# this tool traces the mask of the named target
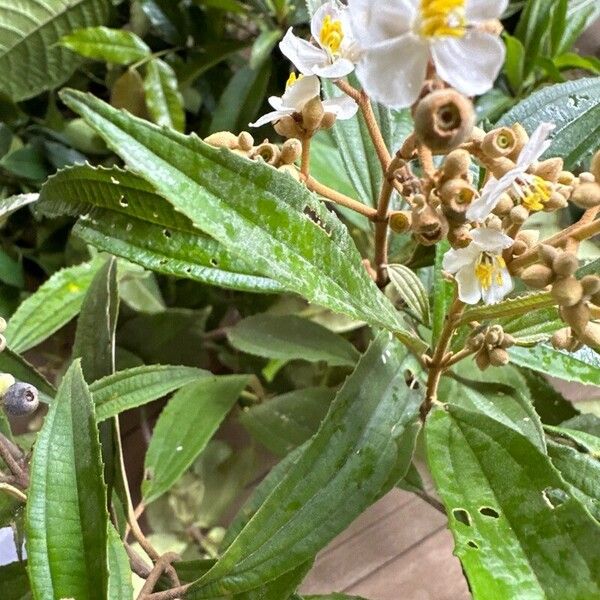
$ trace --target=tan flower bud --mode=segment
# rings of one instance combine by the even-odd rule
[[[237,149],[238,145],[238,137],[232,133],[227,131],[223,131],[221,132],[217,132],[211,135],[204,139],[205,143],[206,143],[214,147],[233,149]]]
[[[389,223],[391,229],[396,233],[404,233],[411,228],[412,218],[412,214],[407,211],[395,211],[390,214]]]
[[[490,365],[490,359],[487,352],[481,351],[475,355],[475,361],[478,368],[482,371],[486,370]]]
[[[600,292],[600,276],[596,275],[587,275],[580,280],[585,296],[589,296],[591,297]]]
[[[466,346],[469,350],[473,351],[477,351],[483,347],[485,341],[485,337],[483,333],[479,333],[475,335],[468,338],[466,342]]]
[[[534,174],[547,181],[555,183],[558,182],[559,175],[562,171],[564,162],[562,158],[556,157],[545,160],[539,163],[535,169]]]
[[[313,132],[319,129],[325,113],[324,110],[323,104],[320,97],[316,96],[307,102],[302,109],[302,122],[304,129],[308,132]]]
[[[522,272],[520,276],[522,280],[526,285],[535,289],[543,289],[553,282],[554,278],[554,272],[548,266],[540,264],[535,264],[528,267]]]
[[[485,335],[485,343],[487,346],[492,348],[497,346],[500,342],[503,337],[503,332],[501,327],[494,326],[487,331]]]
[[[506,349],[511,347],[515,345],[516,341],[514,337],[512,335],[508,334],[505,333],[502,341],[500,345],[500,347]]]
[[[514,202],[510,196],[505,193],[500,198],[500,199],[496,205],[493,210],[494,214],[501,216],[507,215],[514,207]]]
[[[468,246],[472,240],[470,234],[470,227],[466,225],[461,225],[457,226],[451,226],[448,233],[447,237],[449,241],[453,248],[464,248]]]
[[[252,155],[252,158],[255,159],[260,157],[263,161],[275,167],[278,163],[280,158],[280,151],[277,145],[266,142],[256,147]]]
[[[243,131],[238,136],[238,143],[237,147],[241,150],[247,152],[251,151],[254,145],[254,138],[249,132]]]
[[[276,132],[280,135],[285,138],[297,138],[302,137],[303,133],[302,129],[296,121],[292,116],[284,116],[278,121],[274,124],[274,128]]]
[[[600,348],[600,323],[593,322],[589,322],[586,327],[581,337],[582,341],[591,347],[596,349]]]
[[[574,174],[568,171],[561,171],[561,172],[558,177],[558,183],[559,183],[566,186],[570,186],[574,183],[576,178],[575,178]]]
[[[429,246],[436,244],[447,236],[449,229],[449,225],[447,219],[428,203],[421,207],[416,207],[412,212],[412,228],[415,239],[422,245]]]
[[[529,218],[529,212],[524,206],[520,205],[515,207],[510,211],[509,215],[511,222],[516,225],[521,225]]]
[[[575,188],[571,197],[571,201],[579,207],[586,210],[600,205],[600,184],[594,183],[582,183]]]
[[[573,337],[570,327],[566,327],[559,330],[554,333],[551,339],[551,343],[554,348],[558,350],[563,350],[574,351],[574,346],[578,346],[578,341]]]
[[[573,306],[579,303],[583,296],[583,290],[580,282],[575,277],[567,277],[553,282],[551,293],[553,297],[560,306]]]
[[[489,361],[492,366],[503,366],[509,363],[509,357],[508,353],[505,349],[501,348],[495,348],[489,352]]]
[[[594,183],[596,180],[594,176],[591,172],[584,172],[580,173],[578,178],[581,183]]]
[[[546,244],[542,244],[539,249],[538,253],[541,260],[548,266],[552,268],[554,261],[559,255],[559,251],[552,246]]]
[[[585,302],[579,302],[578,304],[568,307],[563,306],[560,310],[560,313],[564,321],[570,325],[573,331],[575,331],[578,335],[582,333],[591,317],[591,313],[590,309]]]
[[[422,99],[418,104],[414,112],[415,133],[419,141],[428,147],[434,152],[447,152],[467,140],[471,135],[475,121],[475,112],[471,101],[453,89],[444,89],[433,92]]]
[[[522,230],[517,234],[516,239],[520,240],[526,243],[526,245],[530,248],[539,242],[540,232],[537,230]]]
[[[528,250],[528,246],[524,241],[520,240],[516,240],[510,250],[512,254],[513,257],[519,256],[523,254]]]
[[[507,127],[503,127],[491,131],[485,136],[481,145],[482,151],[490,158],[494,158],[508,157],[514,150],[517,142],[517,138],[513,130]]]
[[[572,275],[578,269],[579,261],[575,255],[569,252],[562,252],[556,256],[553,262],[552,267],[555,274],[560,277],[566,277]]]
[[[516,161],[518,158],[522,150],[529,140],[529,136],[527,132],[523,126],[519,123],[515,123],[511,126],[514,136],[515,134],[516,141],[514,150],[509,157],[511,160]]]
[[[568,201],[562,194],[555,190],[551,195],[550,199],[544,204],[544,212],[551,212],[565,208],[568,206]]]
[[[590,171],[594,176],[596,181],[600,183],[600,151],[598,151],[592,159],[591,164]]]
[[[450,180],[459,178],[466,179],[469,173],[469,168],[471,161],[470,155],[466,150],[456,149],[449,153],[446,157],[443,164],[443,180]]]
[[[334,113],[326,112],[323,116],[320,127],[321,129],[326,130],[331,129],[335,123],[337,119],[337,117]]]
[[[302,144],[299,139],[294,138],[290,138],[282,145],[280,159],[283,164],[292,164],[299,159],[302,153]]]

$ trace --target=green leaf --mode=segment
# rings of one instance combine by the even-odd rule
[[[334,594],[322,595],[312,595],[297,597],[301,600],[365,600],[364,598],[356,596],[351,596],[346,594],[340,593],[332,593]]]
[[[7,348],[0,354],[0,372],[4,372],[9,373],[14,376],[16,380],[26,382],[35,386],[38,390],[40,394],[40,400],[49,403],[55,395],[55,391],[52,385],[47,381],[45,377],[21,356]]]
[[[101,250],[112,253],[157,272],[244,291],[269,292],[281,291],[285,288],[272,280],[257,276],[249,261],[239,259],[217,242],[196,229],[190,220],[179,213],[143,179],[131,172],[117,168],[107,169],[82,165],[62,170],[45,183],[41,192],[40,211],[49,216],[69,215],[82,217],[74,231],[86,241]]]
[[[183,106],[183,97],[179,91],[177,77],[171,66],[160,59],[153,59],[147,63],[144,80],[144,87],[146,95],[146,104],[150,115],[155,123],[181,131],[185,130],[185,114]]]
[[[107,536],[108,516],[106,510],[106,492],[102,477],[102,464],[92,399],[83,377],[80,362],[74,362],[65,375],[55,399],[50,408],[36,442],[31,467],[31,481],[28,493],[26,520],[26,545],[29,573],[34,596],[39,599],[80,598],[104,600],[107,594],[108,579],[107,560]]]
[[[0,166],[18,178],[38,182],[43,180],[49,175],[49,168],[40,144],[34,144],[21,147],[0,159]]]
[[[71,267],[65,268],[55,273],[33,294],[22,302],[9,321],[5,335],[8,345],[14,352],[22,353],[42,342],[76,316],[80,309],[87,291],[96,273],[104,262],[104,258],[97,258],[90,262]]]
[[[101,26],[99,27],[91,27],[77,30],[72,33],[61,38],[60,44],[85,57],[121,65],[128,65],[150,56],[151,50],[146,43],[131,31],[121,30]]]
[[[270,399],[258,405],[247,408],[240,416],[240,421],[253,437],[278,456],[284,456],[297,447],[301,445],[315,434],[326,414],[335,395],[334,391],[328,388],[319,387],[296,390]]]
[[[108,568],[109,572],[108,589],[108,594],[107,598],[110,600],[132,600],[134,593],[132,584],[131,569],[129,559],[122,541],[116,529],[109,522],[108,533]]]
[[[541,421],[545,424],[555,425],[579,415],[579,413],[570,402],[563,397],[555,388],[550,385],[544,376],[528,368],[522,368],[521,373],[525,379],[528,386],[536,413],[540,416]]]
[[[158,129],[151,124],[118,111],[96,98],[74,91],[62,92],[64,101],[89,122],[126,161],[196,225],[239,256],[251,252],[257,269],[264,275],[271,277],[314,303],[392,330],[399,339],[417,352],[423,351],[425,344],[404,328],[396,311],[367,274],[360,257],[344,226],[300,184],[289,176],[266,165],[249,161],[230,152],[210,147],[194,137]]]
[[[390,280],[396,290],[411,312],[426,326],[430,324],[430,315],[429,302],[426,291],[421,281],[416,274],[412,270],[405,266],[400,264],[389,264],[387,270]]]
[[[26,563],[22,562],[15,562],[0,566],[0,597],[4,600],[31,600],[32,597],[29,584],[26,568]]]
[[[444,327],[446,315],[447,315],[455,293],[453,283],[445,279],[442,270],[443,258],[446,252],[450,249],[450,245],[446,240],[437,244],[435,248],[435,254],[432,308],[432,347],[435,347]]]
[[[50,3],[39,0],[23,0],[17,6],[10,0],[0,0],[0,72],[4,74],[2,90],[14,101],[20,101],[35,96],[43,91],[55,88],[67,80],[82,60],[69,50],[59,45],[60,38],[78,28],[102,24],[107,20],[110,8],[110,0],[61,0]]]
[[[148,504],[166,492],[183,474],[203,450],[235,403],[249,380],[248,376],[223,376],[208,378],[189,384],[177,392],[163,410],[155,426],[145,459],[145,479],[142,485],[143,501]]]
[[[96,409],[96,418],[99,422],[115,416],[126,410],[137,407],[158,399],[186,385],[210,376],[210,372],[190,367],[162,365],[150,365],[127,369],[105,377],[92,383],[90,387]]]
[[[246,318],[227,331],[229,342],[236,348],[247,353],[267,358],[287,361],[297,359],[313,362],[323,361],[335,366],[354,366],[360,354],[346,339],[311,321],[294,315],[282,315],[260,314]]]
[[[523,45],[519,39],[508,34],[504,33],[503,37],[506,45],[506,57],[504,67],[504,72],[511,88],[516,93],[520,92],[523,84],[523,79],[525,52]]]
[[[436,410],[430,415],[426,427],[428,461],[438,489],[449,515],[451,529],[455,539],[455,554],[461,559],[474,599],[505,598],[522,598],[560,600],[598,597],[600,593],[600,548],[597,542],[600,526],[572,493],[546,455],[529,440],[511,428],[483,414],[449,406],[448,411]]]
[[[525,6],[515,32],[516,37],[520,39],[523,44],[524,50],[524,76],[526,77],[533,72],[536,60],[541,55],[547,37],[549,26],[551,22],[551,12],[556,0],[530,0],[524,4]]]
[[[535,92],[504,115],[497,126],[510,125],[518,122],[531,134],[541,122],[550,122],[556,125],[551,146],[544,156],[549,157],[559,156],[565,158],[565,169],[573,169],[581,163],[586,164],[598,147],[598,137],[600,133],[600,77],[580,79],[550,86]]]
[[[39,194],[35,193],[29,193],[27,194],[19,194],[0,200],[0,219],[3,219],[9,216],[21,208],[38,201]]]
[[[555,377],[569,381],[575,381],[580,383],[598,385],[600,381],[600,356],[589,348],[585,348],[575,353],[562,352],[545,345],[539,345],[532,348],[513,347],[509,351],[511,361],[516,364],[544,374],[551,374]]]
[[[338,394],[324,422],[279,484],[210,571],[189,589],[187,596],[192,599],[233,594],[255,588],[310,559],[369,505],[393,486],[409,467],[419,426],[417,416],[422,394],[408,389],[404,380],[403,365],[406,354],[399,344],[383,333],[372,344]]]
[[[280,29],[267,30],[262,31],[253,44],[249,64],[251,68],[255,69],[268,59],[273,49],[282,37],[282,33]]]

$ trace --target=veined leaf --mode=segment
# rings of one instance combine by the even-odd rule
[[[54,88],[66,81],[81,62],[81,58],[59,44],[60,38],[78,28],[102,24],[107,20],[111,4],[109,0],[55,0],[48,2],[41,0],[21,0],[18,4],[8,0],[0,0],[0,71],[3,82],[3,92],[16,102],[38,95],[40,92]]]
[[[190,220],[178,212],[143,179],[131,172],[117,168],[107,169],[82,165],[61,170],[44,184],[41,194],[40,210],[51,217],[65,214],[82,217],[75,230],[83,239],[100,249],[120,256],[154,271],[244,291],[273,292],[283,291],[284,287],[270,279],[256,276],[247,261],[238,258],[217,242],[194,227]]]
[[[121,371],[98,380],[91,384],[90,388],[96,409],[96,418],[98,422],[117,415],[126,410],[149,403],[201,378],[212,377],[210,372],[195,368],[182,366],[156,365],[146,365]]]
[[[474,598],[484,600],[491,598],[521,598],[547,600],[573,600],[598,597],[600,593],[600,548],[597,543],[600,526],[576,498],[542,451],[515,430],[483,414],[449,406],[447,411],[438,409],[430,415],[426,427],[426,442],[429,463],[439,492],[448,512],[455,541],[455,552],[462,562]]]
[[[105,261],[101,256],[90,262],[62,269],[53,275],[33,294],[21,303],[9,321],[5,334],[8,345],[14,352],[21,353],[33,347],[49,337],[78,314],[87,291],[96,273]]]
[[[206,446],[236,401],[249,380],[248,376],[232,376],[209,377],[189,384],[177,392],[163,410],[155,426],[145,459],[145,480],[142,485],[142,491],[145,503],[148,504],[163,494],[180,478]]]
[[[430,319],[429,301],[424,287],[421,281],[416,274],[412,270],[405,266],[400,264],[389,264],[387,270],[390,280],[396,290],[411,312],[425,325],[429,325]]]
[[[259,314],[244,319],[228,330],[227,335],[230,342],[235,348],[250,354],[278,360],[290,360],[299,359],[314,362],[323,361],[332,365],[353,366],[361,354],[346,339],[311,321],[294,315],[281,315]]]
[[[35,193],[28,193],[26,194],[19,194],[0,200],[0,219],[3,219],[9,216],[21,208],[38,201],[39,194]]]
[[[28,493],[26,520],[26,546],[30,579],[35,598],[51,600],[58,598],[79,598],[105,600],[108,588],[106,491],[102,478],[102,463],[92,399],[83,377],[80,364],[77,360],[65,374],[55,400],[51,405],[36,442],[31,467],[31,481]]]
[[[393,486],[405,473],[410,465],[416,434],[419,428],[417,415],[422,393],[408,389],[404,379],[403,366],[406,353],[396,341],[382,334],[372,344],[338,394],[318,432],[304,448],[290,469],[212,569],[189,589],[189,599],[207,598],[238,593],[255,588],[304,563],[312,557],[369,505]]]
[[[146,43],[133,32],[100,26],[101,27],[91,27],[77,30],[72,33],[61,38],[60,43],[64,46],[85,57],[123,65],[128,65],[143,59],[151,54],[151,50]]]
[[[108,533],[108,568],[109,572],[108,589],[108,594],[107,598],[110,600],[132,600],[134,592],[133,589],[130,563],[122,541],[116,529],[109,522]]]
[[[144,87],[146,94],[146,104],[150,115],[155,123],[181,131],[185,130],[185,114],[183,104],[183,98],[179,90],[177,76],[170,65],[159,59],[153,59],[147,63],[144,81]]]
[[[432,313],[431,317],[432,323],[432,346],[436,345],[442,332],[447,315],[454,296],[454,284],[444,278],[442,270],[442,264],[445,253],[451,248],[447,241],[442,241],[435,246],[435,260],[433,274],[434,279],[433,284]]]
[[[40,394],[40,400],[47,403],[51,401],[55,394],[55,390],[42,374],[38,371],[21,356],[17,354],[7,347],[0,355],[0,372],[10,373],[19,381],[27,382],[35,386],[38,390]]]
[[[258,270],[315,303],[393,331],[400,340],[419,353],[426,344],[405,329],[396,311],[370,278],[346,229],[306,188],[287,175],[266,165],[249,161],[228,151],[211,147],[195,137],[159,129],[153,125],[114,109],[96,98],[74,91],[63,91],[62,97],[69,107],[83,116],[128,164],[154,186],[156,190],[197,226],[238,255],[252,254]]]

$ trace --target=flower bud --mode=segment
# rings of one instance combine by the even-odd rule
[[[528,246],[527,245],[524,241],[520,240],[516,240],[512,246],[510,250],[511,253],[514,258],[523,254],[528,250]]]
[[[331,129],[337,120],[337,116],[333,113],[329,112],[325,112],[320,125],[320,129],[326,130]]]
[[[572,352],[576,351],[578,346],[580,345],[579,341],[573,335],[570,328],[566,327],[555,332],[551,339],[551,343],[554,348],[558,350],[566,350]]]
[[[502,341],[500,345],[500,347],[506,349],[511,347],[515,345],[516,341],[516,340],[512,335],[508,334],[505,333]]]
[[[540,232],[537,230],[522,230],[517,234],[516,239],[522,241],[530,248],[539,242]]]
[[[580,280],[585,296],[589,296],[591,297],[600,292],[600,276],[596,275],[587,275]]]
[[[551,294],[560,306],[573,306],[581,301],[583,294],[583,289],[580,282],[575,277],[566,277],[555,282],[552,286]]]
[[[561,185],[571,186],[575,182],[575,178],[574,174],[568,171],[561,171],[561,172],[558,177],[558,183],[563,184]]]
[[[7,390],[3,397],[4,408],[8,415],[21,416],[33,413],[37,408],[39,404],[38,390],[31,384],[20,382],[16,382]]]
[[[446,157],[443,164],[443,172],[444,180],[450,180],[460,178],[466,178],[469,173],[469,168],[471,161],[470,155],[466,150],[458,149],[449,153]]]
[[[492,366],[503,366],[509,363],[509,357],[508,353],[505,349],[496,347],[489,352],[489,361]]]
[[[522,272],[520,276],[523,282],[528,286],[535,289],[542,289],[549,285],[554,279],[554,272],[548,266],[540,264],[535,264],[528,267]]]
[[[544,203],[544,212],[552,212],[566,208],[568,205],[568,201],[562,194],[555,190],[551,195],[550,199]]]
[[[545,160],[539,163],[534,172],[534,174],[547,181],[555,183],[558,182],[559,175],[562,171],[564,163],[562,158],[556,157]]]
[[[317,96],[306,102],[302,110],[302,122],[304,129],[308,132],[313,132],[319,129],[325,113],[322,101],[320,97]]]
[[[237,149],[238,145],[238,137],[232,133],[227,131],[222,131],[212,134],[204,139],[205,143],[206,143],[214,147],[223,148],[227,148],[231,150]]]
[[[485,342],[485,337],[483,333],[479,333],[475,335],[468,338],[466,342],[466,346],[469,350],[474,351],[480,350],[483,346]]]
[[[487,352],[481,350],[475,357],[475,361],[478,368],[482,371],[486,370],[490,365],[490,359]]]
[[[285,141],[281,149],[280,158],[281,162],[286,165],[292,164],[301,157],[302,150],[302,146],[301,141],[295,138],[291,138]]]
[[[563,252],[556,257],[553,262],[552,267],[555,274],[560,277],[566,277],[572,275],[577,270],[579,262],[577,258],[574,254],[567,252]]]
[[[600,323],[593,322],[589,322],[586,327],[581,337],[582,341],[584,342],[589,346],[596,349],[600,348]]]
[[[574,306],[566,307],[565,306],[561,307],[560,312],[561,316],[565,322],[569,324],[574,331],[579,334],[584,330],[591,317],[591,311],[585,302],[580,302]]]
[[[596,207],[600,205],[600,185],[596,183],[582,183],[575,188],[571,197],[571,201],[579,207],[585,210]]]
[[[238,136],[237,144],[237,148],[245,152],[250,152],[254,145],[254,138],[249,132],[243,131]]]
[[[493,210],[494,214],[501,216],[504,216],[510,212],[514,207],[514,202],[510,196],[505,193],[500,198],[500,199],[496,205]]]
[[[501,328],[496,327],[492,327],[485,333],[485,344],[490,347],[496,347],[500,342],[503,336],[503,332]]]
[[[444,89],[433,92],[425,97],[418,103],[414,113],[415,133],[419,141],[428,147],[434,152],[447,152],[464,142],[470,137],[475,121],[475,113],[471,101],[453,89]]]
[[[580,173],[578,178],[581,183],[594,183],[596,180],[594,176],[591,172],[584,172]]]
[[[539,249],[538,253],[540,258],[548,267],[552,268],[553,266],[554,260],[558,257],[559,253],[557,249],[552,246],[546,244],[542,244]]]
[[[270,165],[275,166],[279,162],[280,156],[280,151],[277,145],[266,142],[256,147],[252,155],[252,159],[261,158],[265,162]]]
[[[519,205],[510,210],[509,216],[512,223],[516,225],[521,225],[529,218],[529,212],[523,205]]]
[[[503,127],[489,132],[484,138],[481,147],[482,151],[491,158],[507,157],[515,150],[517,139],[512,129],[505,127]]]
[[[411,228],[412,216],[410,212],[406,211],[395,211],[390,214],[389,223],[391,229],[396,233],[404,233]]]
[[[600,151],[598,151],[592,159],[591,164],[590,170],[594,177],[596,181],[600,183]]]
[[[285,138],[298,138],[302,136],[303,132],[301,128],[294,118],[288,115],[283,117],[274,124],[274,128],[276,132],[280,135]]]

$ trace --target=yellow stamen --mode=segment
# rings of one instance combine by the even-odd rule
[[[466,32],[465,0],[421,0],[421,35],[428,37],[463,37]]]
[[[524,195],[522,199],[522,204],[531,212],[537,212],[543,210],[545,203],[549,201],[552,191],[550,184],[539,176],[533,176],[524,191]]]
[[[303,78],[303,75],[301,74],[297,76],[295,72],[292,72],[289,77],[286,83],[286,89],[296,84],[299,80]]]
[[[501,256],[491,255],[484,252],[481,255],[475,267],[475,274],[483,290],[488,290],[494,283],[499,286],[503,285],[503,278],[502,269],[506,268],[506,264],[504,260]]]
[[[332,20],[331,15],[326,15],[323,22],[320,34],[320,43],[334,55],[339,53],[344,38],[344,34],[342,24],[340,20]]]

